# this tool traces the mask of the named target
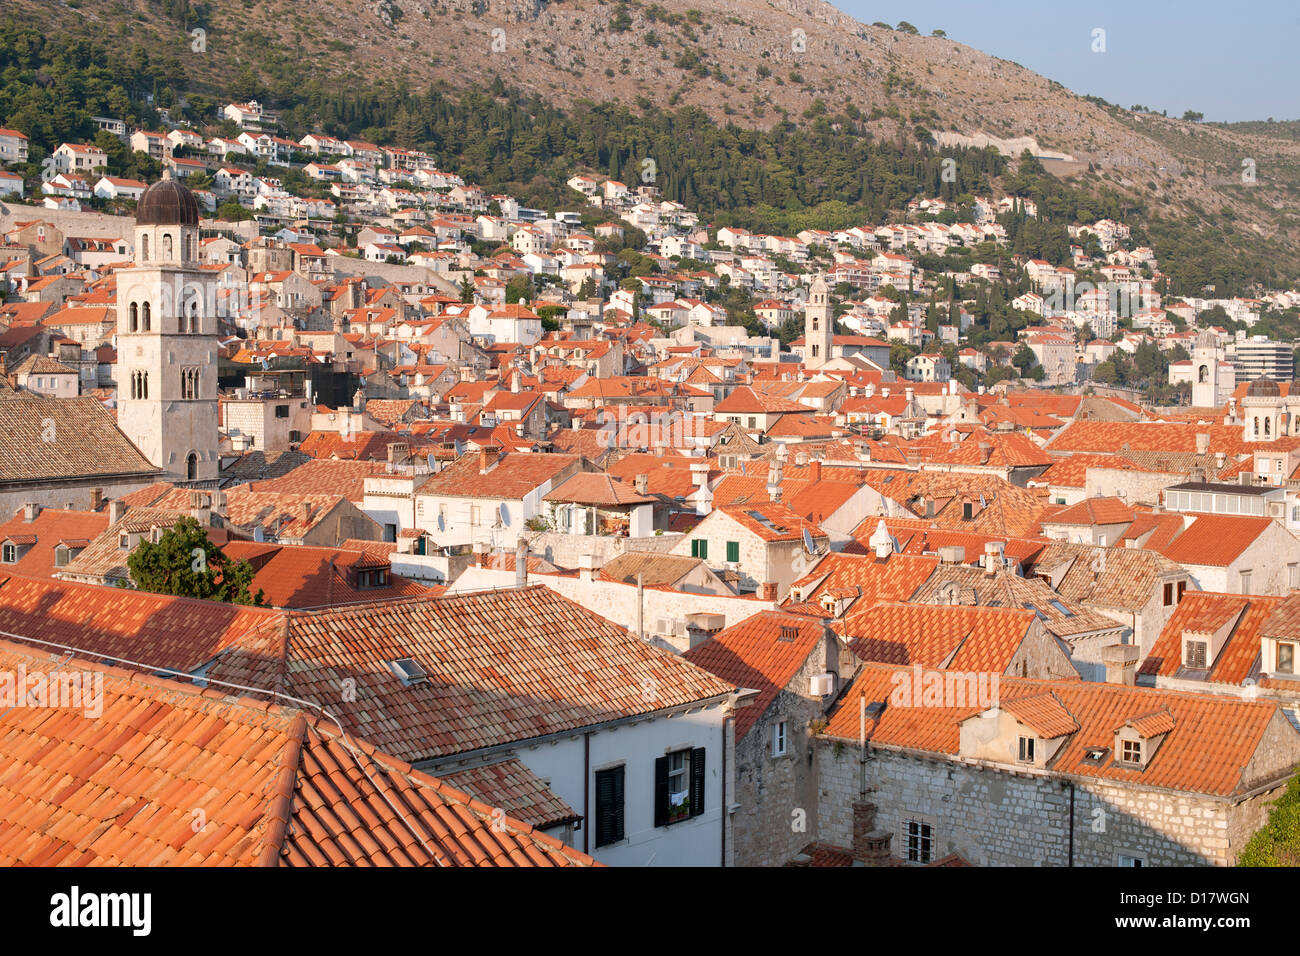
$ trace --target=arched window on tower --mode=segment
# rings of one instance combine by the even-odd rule
[[[186,233],[183,240],[184,246],[184,257],[186,261],[191,261],[195,258],[194,241],[194,235],[191,233]]]
[[[1264,438],[1270,438],[1271,422],[1271,417],[1264,417]]]
[[[142,305],[141,311],[142,319],[142,331],[147,332],[151,331],[151,302],[145,301]]]
[[[186,457],[186,471],[187,479],[192,480],[197,479],[197,454],[191,451]]]
[[[139,308],[137,302],[131,302],[129,306],[129,331],[133,333],[139,331]]]
[[[164,233],[162,239],[162,257],[165,261],[169,261],[173,259],[173,236],[169,233]]]
[[[149,235],[146,233],[141,236],[141,261],[149,261],[150,257],[149,239]]]
[[[1203,384],[1208,382],[1208,368],[1205,364],[1199,367],[1198,376],[1198,381]]]
[[[190,303],[188,332],[195,333],[199,332],[199,312],[197,299]]]

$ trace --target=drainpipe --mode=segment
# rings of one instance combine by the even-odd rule
[[[645,640],[646,636],[644,626],[644,601],[643,578],[642,572],[638,572],[637,577],[637,632],[640,639]]]
[[[727,751],[728,729],[734,719],[734,714],[727,714],[724,718],[722,729],[722,775],[721,786],[722,794],[720,803],[721,815],[721,867],[726,868],[726,860],[727,842],[726,837],[728,821],[730,816],[727,798]]]
[[[584,774],[583,797],[583,852],[589,855],[589,841],[590,827],[589,804],[590,758],[590,740],[591,732],[587,730],[584,734]]]

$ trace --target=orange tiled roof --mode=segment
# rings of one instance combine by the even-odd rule
[[[0,667],[29,671],[70,670],[103,682],[98,714],[76,707],[11,707],[0,716],[0,865],[169,866],[591,865],[594,861],[477,800],[358,741],[347,740],[325,721],[303,712],[111,668],[80,664],[70,668],[56,657],[0,641]]]
[[[540,585],[431,599],[389,601],[317,612],[284,612],[288,630],[273,653],[243,650],[223,656],[210,671],[210,677],[248,686],[278,686],[291,695],[329,706],[345,728],[401,759],[417,761],[521,741],[724,696],[734,688],[669,652],[658,650],[596,614]],[[428,681],[408,686],[389,669],[388,662],[411,657],[428,673]],[[356,679],[356,703],[339,702],[338,682],[346,677]]]
[[[941,667],[973,672],[1005,673],[1035,619],[1035,613],[1027,610],[973,606],[927,605],[895,603],[878,605],[849,615],[842,628],[854,653],[864,660],[932,668]]]
[[[1162,549],[1162,553],[1171,560],[1183,565],[1228,566],[1274,523],[1270,518],[1226,515],[1200,515],[1185,530]]]
[[[736,742],[740,741],[764,714],[780,692],[787,687],[809,657],[821,644],[826,634],[821,621],[805,616],[769,610],[757,613],[721,631],[706,641],[685,652],[683,658],[731,684],[759,691],[754,701],[737,711],[735,727]],[[806,691],[805,687],[796,690],[801,694]]]
[[[1182,643],[1184,631],[1200,632],[1214,631],[1236,618],[1217,657],[1211,662],[1205,680],[1209,683],[1240,684],[1255,672],[1265,626],[1285,599],[1274,596],[1249,596],[1187,590],[1138,670],[1141,674],[1156,677],[1175,677],[1182,669],[1183,652]]]
[[[0,542],[20,534],[31,534],[33,547],[19,558],[18,563],[4,566],[6,572],[25,576],[50,578],[57,569],[55,563],[55,549],[60,542],[71,543],[74,539],[87,540],[94,539],[108,527],[108,514],[85,511],[71,511],[47,508],[41,510],[33,522],[25,522],[21,508],[10,521],[0,525]]]
[[[1200,694],[1081,681],[1039,681],[1003,676],[999,682],[1000,705],[1006,707],[1020,699],[1052,692],[1080,727],[1069,735],[1048,766],[1054,772],[1121,783],[1222,796],[1241,794],[1263,780],[1247,774],[1268,725],[1276,719],[1285,722],[1276,703],[1243,700],[1224,695]],[[905,707],[886,704],[878,719],[867,723],[867,738],[872,744],[939,755],[956,755],[959,750],[959,723],[978,712],[978,707]],[[1086,760],[1089,749],[1113,748],[1115,727],[1167,707],[1175,724],[1145,768],[1131,768],[1110,760],[1100,764]],[[867,663],[832,715],[824,736],[857,744],[861,702],[887,702],[895,687],[895,667]]]

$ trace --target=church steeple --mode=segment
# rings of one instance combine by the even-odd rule
[[[117,271],[117,364],[115,368],[119,427],[155,465],[165,470],[170,481],[216,480],[219,472],[217,410],[217,325],[214,278],[201,270],[198,263],[199,213],[194,195],[178,182],[167,178],[145,189],[137,205],[134,267]]]
[[[818,275],[812,283],[808,300],[805,306],[804,354],[803,363],[806,368],[818,368],[832,358],[834,318],[829,296],[829,290],[824,276]]]

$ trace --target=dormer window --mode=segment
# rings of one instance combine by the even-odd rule
[[[1119,762],[1139,766],[1142,764],[1142,740],[1135,740],[1125,739],[1121,741],[1121,748],[1119,758]]]
[[[1276,673],[1295,674],[1296,643],[1278,641],[1276,648]]]
[[[130,550],[131,544],[131,538],[130,534],[124,532],[119,535],[119,548],[122,550]]]
[[[1203,640],[1193,640],[1189,639],[1184,641],[1184,666],[1193,669],[1203,669],[1207,668],[1208,648],[1208,642]]]
[[[6,564],[13,564],[17,563],[17,549],[16,545],[10,542],[6,542],[0,550],[0,559]]]
[[[1035,748],[1036,738],[1029,736],[1020,736],[1018,739],[1018,760],[1022,763],[1033,763],[1035,758]]]

